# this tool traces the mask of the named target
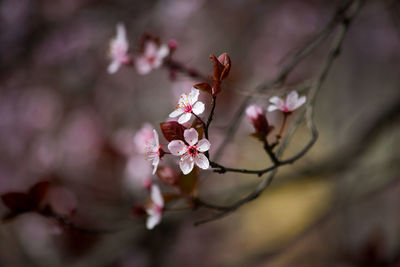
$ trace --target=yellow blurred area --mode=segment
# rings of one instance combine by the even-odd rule
[[[239,221],[236,235],[229,237],[235,239],[234,242],[227,242],[224,244],[235,244],[235,248],[228,249],[229,253],[229,259],[234,260],[236,254],[238,258],[243,258],[244,255],[250,255],[259,252],[266,253],[275,250],[289,241],[304,230],[308,225],[325,212],[329,205],[332,197],[331,192],[332,186],[330,182],[317,179],[319,181],[307,182],[298,182],[289,184],[268,190],[255,201],[251,203],[240,211],[238,217]]]

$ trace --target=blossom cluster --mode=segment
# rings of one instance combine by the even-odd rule
[[[116,36],[110,41],[109,56],[111,61],[108,67],[108,72],[112,74],[117,72],[121,66],[134,64],[139,74],[144,75],[150,73],[151,70],[159,68],[162,64],[164,59],[170,54],[170,49],[168,45],[160,43],[157,39],[150,36],[146,36],[143,41],[140,53],[134,57],[131,56],[126,31],[124,24],[120,23],[116,26],[117,32]]]
[[[210,169],[209,152],[212,143],[202,135],[208,136],[208,127],[214,112],[216,96],[222,91],[222,82],[228,77],[231,66],[231,61],[229,55],[224,53],[217,57],[211,54],[210,58],[213,65],[212,84],[205,82],[193,85],[189,92],[180,95],[174,110],[169,113],[169,120],[160,124],[161,131],[168,144],[161,141],[157,130],[147,124],[136,135],[133,141],[150,164],[152,169],[151,173],[158,176],[163,183],[176,189],[179,197],[189,201],[195,187],[185,188],[186,184],[196,184],[193,177],[197,177],[197,169]],[[145,34],[140,45],[140,53],[133,58],[130,53],[124,24],[117,24],[117,36],[111,41],[110,52],[111,62],[108,69],[109,73],[115,73],[120,66],[134,63],[139,74],[147,74],[153,69],[159,68],[167,57],[171,61],[171,52],[177,48],[176,43],[168,46],[161,43],[159,39]],[[147,182],[143,184],[149,195],[149,203],[135,209],[135,214],[147,214],[147,228],[152,229],[160,222],[167,203],[170,199],[164,197],[159,186],[151,180],[146,180]],[[267,139],[268,134],[273,130],[275,126],[270,125],[262,107],[253,104],[246,108],[246,113],[256,131],[255,136],[269,146]],[[269,99],[270,104],[267,108],[268,112],[279,111],[286,117],[304,104],[306,100],[305,96],[300,97],[296,91],[292,91],[284,99],[274,96]],[[199,100],[200,91],[212,96],[213,104],[206,124],[202,117],[206,109],[205,104]],[[162,161],[166,155],[176,156],[176,162],[179,167],[181,175],[172,168],[165,165]],[[281,125],[281,130],[277,137],[278,141],[283,131],[286,119]],[[176,65],[171,69],[176,70],[180,66]],[[189,71],[188,76],[194,73]]]

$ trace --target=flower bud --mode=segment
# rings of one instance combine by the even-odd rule
[[[268,135],[268,134],[272,129],[273,127],[269,125],[269,124],[265,115],[262,108],[256,105],[251,105],[247,107],[246,112],[247,117],[250,119],[256,131],[256,133],[261,134],[264,136]]]

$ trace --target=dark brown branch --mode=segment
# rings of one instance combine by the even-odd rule
[[[275,87],[283,85],[289,75],[297,65],[320,45],[332,32],[338,24],[342,22],[346,12],[353,3],[353,0],[349,0],[336,10],[335,14],[331,20],[317,35],[312,38],[302,47],[297,51],[274,78],[256,87],[253,93],[259,93]],[[213,160],[218,161],[222,155],[226,146],[232,139],[241,121],[244,111],[252,99],[253,95],[249,95],[244,99],[235,113],[229,126],[226,132],[225,138],[215,154]]]
[[[345,12],[345,15],[342,19],[337,32],[333,41],[327,57],[319,75],[318,76],[308,95],[308,100],[306,112],[306,118],[307,124],[311,131],[312,135],[311,139],[301,151],[294,156],[284,162],[291,163],[302,157],[313,145],[316,141],[318,137],[318,133],[313,120],[313,115],[315,99],[317,94],[321,88],[334,61],[338,56],[346,33],[352,21],[360,9],[362,2],[361,0],[354,0]],[[268,176],[263,179],[254,191],[249,194],[244,198],[237,201],[231,205],[225,207],[225,210],[215,214],[209,218],[196,222],[195,225],[199,225],[205,223],[221,218],[225,216],[239,208],[243,205],[257,198],[271,183],[278,169],[276,168],[268,174]],[[279,159],[301,121],[302,116],[299,116],[299,118],[289,132],[276,154],[278,159]],[[214,205],[207,204],[207,206],[212,206]]]

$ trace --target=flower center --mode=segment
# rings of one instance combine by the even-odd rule
[[[192,111],[192,107],[189,103],[188,105],[186,105],[183,109],[185,113],[191,113]]]
[[[153,64],[156,58],[155,56],[149,56],[148,58],[147,56],[147,61],[151,64]]]
[[[194,156],[197,155],[197,147],[195,146],[189,146],[187,150],[187,151],[190,156]]]
[[[154,204],[155,206],[155,211],[158,213],[162,213],[163,209],[164,208],[156,204]]]

